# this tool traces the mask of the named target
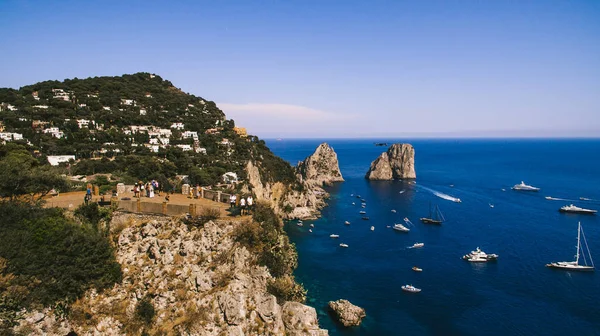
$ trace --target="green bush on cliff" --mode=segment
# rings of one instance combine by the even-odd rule
[[[116,260],[111,246],[107,238],[95,229],[95,226],[87,221],[79,222],[66,216],[63,210],[55,208],[49,209],[36,205],[5,201],[0,203],[0,260],[5,260],[0,271],[0,317],[22,308],[50,306],[58,302],[72,302],[80,296],[88,289],[93,287],[99,290],[105,289],[120,281],[122,276],[120,265]]]

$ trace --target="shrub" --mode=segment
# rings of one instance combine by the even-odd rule
[[[155,314],[155,309],[152,303],[150,297],[146,296],[136,304],[135,311],[135,315],[139,320],[147,325],[151,324]]]
[[[306,291],[302,285],[295,282],[294,278],[289,275],[281,277],[272,279],[268,281],[267,286],[267,291],[271,294],[275,296],[280,304],[286,301],[293,301],[297,302],[304,303],[306,299]]]

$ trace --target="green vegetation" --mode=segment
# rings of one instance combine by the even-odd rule
[[[265,204],[258,203],[256,207],[252,221],[238,226],[234,232],[235,240],[257,254],[257,260],[259,264],[267,267],[272,275],[276,278],[269,282],[268,287],[269,292],[277,297],[280,302],[285,301],[293,301],[304,302],[306,298],[306,290],[299,284],[295,283],[292,273],[297,268],[297,253],[294,244],[290,242],[288,237],[283,230],[280,220],[270,207]]]
[[[155,309],[150,298],[147,296],[137,302],[135,309],[135,316],[142,322],[147,325],[151,324],[155,315]]]
[[[45,165],[45,155],[76,155],[77,162],[68,167],[64,164],[62,172],[74,175],[113,174],[118,182],[130,183],[155,179],[170,189],[176,175],[188,175],[191,184],[212,185],[219,182],[223,173],[230,171],[235,172],[241,179],[245,178],[244,168],[248,160],[253,160],[258,167],[263,181],[295,183],[296,179],[292,168],[287,162],[274,155],[261,140],[254,136],[241,137],[234,130],[235,124],[233,120],[228,120],[214,102],[183,92],[161,77],[147,73],[138,73],[129,75],[41,82],[18,89],[0,88],[0,118],[7,132],[23,133],[24,139],[16,142],[24,145],[29,141],[30,145],[24,147],[27,151],[41,153],[40,162]],[[147,126],[171,131],[171,136],[159,136],[144,131],[134,132],[129,126]],[[168,146],[161,146],[156,153],[148,149],[150,138],[166,137],[170,140]],[[61,139],[46,132],[52,127],[58,128],[64,135]],[[188,145],[194,148],[204,148],[206,152],[192,150],[184,151],[175,145]],[[181,137],[184,131],[197,132],[197,140]],[[184,129],[170,128],[174,123],[183,123]],[[91,121],[87,126],[78,125],[78,119]],[[222,144],[223,139],[227,139],[230,144]]]

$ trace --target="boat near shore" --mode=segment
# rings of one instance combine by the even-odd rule
[[[421,289],[415,287],[411,285],[408,284],[406,285],[401,286],[402,290],[407,292],[416,293],[421,292]]]
[[[558,211],[562,213],[568,213],[595,215],[598,211],[597,210],[581,208],[576,206],[572,204],[561,207]]]
[[[520,191],[524,191],[537,192],[541,189],[530,185],[525,184],[524,181],[520,181],[522,182],[519,184],[514,185],[511,189],[513,190]]]
[[[404,232],[409,232],[410,230],[410,229],[401,224],[397,223],[399,224],[394,224],[393,229],[397,231]]]

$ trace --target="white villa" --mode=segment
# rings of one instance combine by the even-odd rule
[[[174,129],[183,130],[184,128],[184,124],[181,122],[178,122],[174,123],[169,127]]]
[[[68,162],[71,160],[75,160],[75,156],[73,155],[61,155],[57,156],[47,156],[47,159],[51,166],[58,166],[59,164],[64,162]]]

